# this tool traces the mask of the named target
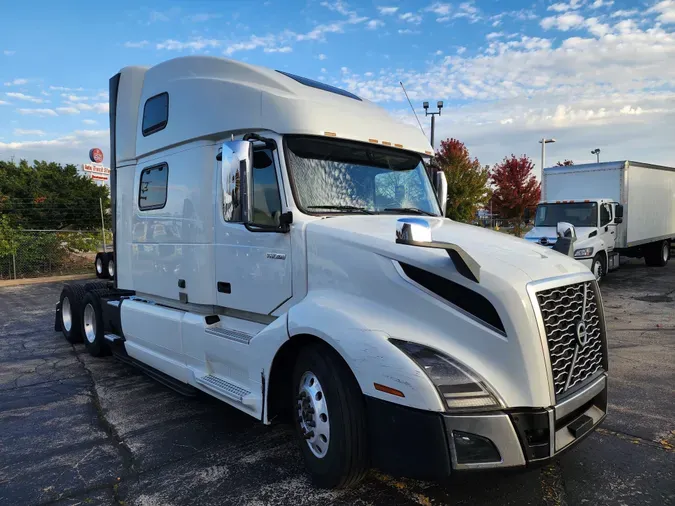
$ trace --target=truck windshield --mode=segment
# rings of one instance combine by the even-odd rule
[[[286,157],[297,203],[302,210],[311,213],[328,213],[361,212],[366,214],[381,213],[408,213],[440,216],[439,205],[420,156],[396,149],[343,140],[292,136],[286,138]]]
[[[558,222],[566,222],[570,223],[576,227],[597,227],[598,214],[597,211],[597,203],[558,203],[554,204],[540,204],[537,208],[535,223],[535,227],[555,227]]]

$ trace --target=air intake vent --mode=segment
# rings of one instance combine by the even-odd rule
[[[414,266],[401,262],[400,264],[405,274],[413,281],[477,319],[501,333],[506,334],[504,326],[496,309],[488,299],[476,292],[464,286]]]

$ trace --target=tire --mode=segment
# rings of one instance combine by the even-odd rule
[[[591,272],[595,275],[596,281],[599,283],[606,274],[607,272],[606,260],[604,254],[599,253],[594,256],[591,268]]]
[[[300,350],[293,372],[293,418],[303,456],[314,485],[324,488],[344,488],[352,486],[360,481],[368,470],[367,427],[363,395],[351,371],[333,349],[323,343],[313,343]],[[306,433],[312,434],[310,438],[305,437]]]
[[[661,267],[666,266],[670,258],[670,240],[664,240],[650,245],[648,249],[645,252],[645,262],[647,266]]]
[[[81,305],[86,293],[83,286],[75,284],[66,284],[63,288],[60,297],[60,306],[61,330],[64,336],[69,343],[73,344],[82,342],[81,323],[80,317],[81,315]]]
[[[107,262],[107,267],[108,275],[109,279],[114,280],[115,278],[116,268],[114,254],[109,252]]]
[[[100,279],[108,279],[107,260],[108,254],[104,252],[99,252],[96,256],[94,264],[95,269],[96,277]]]
[[[110,352],[108,345],[104,337],[105,331],[102,314],[101,299],[102,294],[108,293],[107,289],[101,290],[94,290],[87,293],[82,301],[80,317],[81,333],[86,350],[94,357],[98,357],[106,355]]]

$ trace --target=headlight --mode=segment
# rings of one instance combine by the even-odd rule
[[[592,247],[590,248],[584,248],[575,250],[574,255],[575,258],[584,257],[589,257],[593,255],[593,249]]]
[[[479,408],[483,410],[500,408],[501,404],[486,382],[474,372],[447,356],[435,350],[419,344],[395,339],[389,339],[392,343],[412,359],[427,375],[438,390],[446,405],[449,410],[462,410]]]

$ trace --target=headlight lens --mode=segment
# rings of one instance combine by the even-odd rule
[[[435,385],[449,410],[465,410],[478,408],[482,410],[500,408],[501,404],[486,382],[475,373],[451,358],[435,350],[419,344],[395,339],[389,339],[392,343],[417,363]]]
[[[588,257],[592,256],[593,252],[593,248],[592,247],[590,248],[584,248],[575,250],[574,255],[574,257]]]

